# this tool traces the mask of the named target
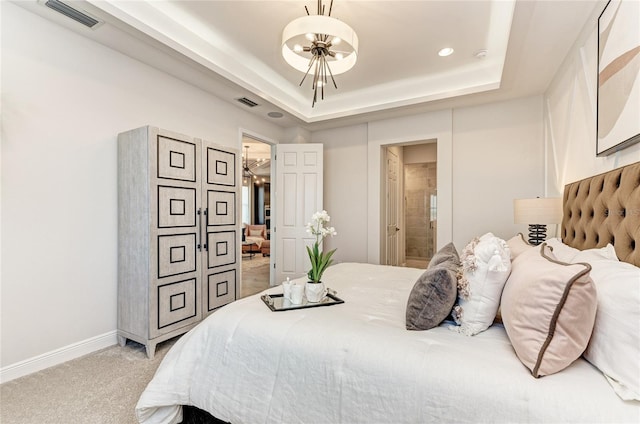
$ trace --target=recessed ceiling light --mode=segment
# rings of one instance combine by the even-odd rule
[[[447,47],[442,49],[438,52],[438,54],[439,56],[444,57],[451,55],[454,51],[454,49],[449,47]]]
[[[274,111],[270,112],[269,111],[267,115],[272,118],[282,118],[284,116],[283,113]]]
[[[480,49],[482,50],[478,50],[474,55],[477,59],[483,59],[487,56],[487,52],[488,53],[486,49]]]

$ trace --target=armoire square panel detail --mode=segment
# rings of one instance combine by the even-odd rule
[[[186,209],[186,202],[185,200],[177,199],[170,199],[169,214],[174,216],[179,215],[185,215]]]
[[[232,301],[235,300],[237,283],[236,280],[236,269],[233,269],[208,275],[206,287],[207,311],[211,311]]]
[[[218,297],[227,295],[229,291],[229,282],[225,280],[226,281],[219,282],[217,283],[216,288],[216,296]]]
[[[158,135],[157,140],[157,174],[158,178],[196,182],[196,144],[189,142],[170,138]]]
[[[180,152],[170,151],[170,167],[175,168],[184,169],[185,167],[185,154]]]
[[[196,278],[158,286],[158,328],[160,329],[180,322],[196,316],[197,312],[197,293]]]
[[[217,175],[222,176],[227,176],[227,162],[216,160],[216,164],[215,171]]]
[[[216,215],[220,216],[224,216],[228,215],[227,206],[227,202],[223,201],[216,201],[216,206],[215,211]]]
[[[170,247],[170,263],[184,262],[186,258],[186,250],[185,246],[178,246],[174,247]]]
[[[196,189],[192,188],[187,188],[167,186],[158,186],[158,228],[189,227],[196,227]]]
[[[209,251],[207,252],[208,264],[209,269],[222,266],[236,264],[236,231],[221,231],[219,232],[211,232],[207,233],[207,243],[209,247]]]
[[[235,192],[213,190],[209,190],[207,193],[207,204],[208,210],[214,212],[208,214],[207,221],[207,225],[212,226],[235,225],[236,221],[235,204],[236,200],[236,196]]]
[[[196,233],[189,234],[167,235],[158,235],[158,277],[163,278],[196,271]],[[172,253],[177,252],[181,247],[184,251],[184,260],[172,262]]]
[[[181,293],[175,294],[170,297],[170,312],[173,312],[177,310],[185,308],[186,304],[186,299],[184,291],[183,293]]]
[[[236,185],[236,155],[233,153],[212,148],[207,148],[207,161],[208,163],[206,180],[208,184],[214,184],[231,187]]]

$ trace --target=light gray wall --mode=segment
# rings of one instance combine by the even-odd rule
[[[330,225],[336,228],[338,235],[333,238],[328,238],[324,241],[326,249],[339,248],[334,256],[336,262],[367,262],[367,252],[366,248],[368,227],[367,198],[367,125],[359,125],[343,128],[313,132],[311,139],[313,143],[324,143],[324,207],[332,218]]]
[[[566,184],[622,166],[640,161],[640,143],[606,157],[596,157],[597,51],[597,18],[602,9],[597,8],[569,53],[544,96],[544,114],[546,157],[546,189],[549,195],[561,195]]]
[[[202,138],[227,146],[240,148],[240,127],[277,140],[284,135],[280,128],[187,84],[41,18],[9,2],[2,2],[2,154],[1,158],[2,186],[1,367],[105,335],[111,335],[115,344],[117,267],[117,211],[116,136],[120,132],[148,124]]]
[[[325,207],[334,218],[339,235],[331,241],[331,247],[338,247],[340,261],[358,259],[376,263],[377,255],[366,254],[370,246],[379,246],[380,231],[376,229],[380,218],[379,203],[370,201],[371,191],[367,192],[370,177],[380,181],[380,163],[368,161],[363,152],[379,149],[380,144],[421,140],[425,134],[438,133],[446,141],[448,131],[452,147],[452,164],[450,169],[442,160],[443,169],[438,169],[439,198],[447,199],[447,194],[453,197],[452,235],[446,239],[437,238],[439,247],[453,240],[458,250],[462,248],[474,237],[490,231],[501,238],[509,238],[519,231],[526,231],[526,227],[513,224],[513,199],[544,194],[544,149],[542,127],[542,96],[535,96],[516,100],[451,110],[453,120],[446,120],[446,113],[437,112],[369,123],[368,132],[360,126],[342,128],[314,133],[311,141],[325,143]],[[451,172],[452,186],[440,185],[446,179],[439,176]]]
[[[518,232],[527,232],[527,227],[513,224],[513,198],[544,197],[544,151],[542,127],[542,100],[541,95],[517,100],[454,110],[453,125],[453,239],[457,247],[462,248],[474,237],[488,232],[507,240]]]

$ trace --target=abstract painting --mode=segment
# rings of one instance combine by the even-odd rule
[[[596,150],[597,156],[609,155],[640,141],[640,0],[611,0],[605,7],[598,21],[598,74],[597,109],[597,137]]]

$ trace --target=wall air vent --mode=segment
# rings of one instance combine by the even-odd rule
[[[245,97],[243,97],[241,98],[235,99],[239,102],[251,108],[259,105],[255,102]]]
[[[90,28],[92,28],[97,25],[100,21],[58,0],[47,0],[44,4],[48,7],[78,22]]]

